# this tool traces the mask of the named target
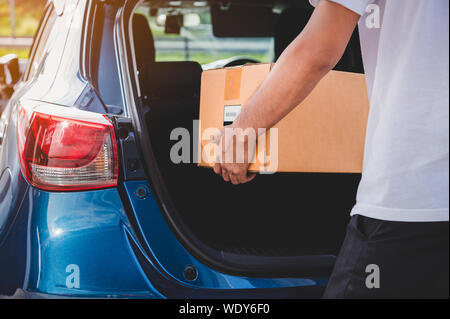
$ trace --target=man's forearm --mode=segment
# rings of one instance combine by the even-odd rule
[[[342,55],[359,18],[356,14],[337,4],[327,1],[321,1],[307,26],[300,35],[285,51],[281,56],[270,73],[266,80],[244,108],[241,114],[232,126],[243,128],[254,128],[257,133],[258,128],[271,128],[305,99],[324,75],[336,65]]]
[[[343,53],[359,18],[359,15],[334,2],[321,0],[306,27],[293,43],[286,49],[265,81],[248,103],[244,107],[241,113],[230,128],[253,129],[259,133],[259,128],[269,129],[279,121],[305,99],[322,77],[336,64]],[[249,134],[243,134],[243,130],[232,130],[233,133],[241,132],[231,138],[226,137],[228,129],[224,129],[213,139],[219,146],[221,156],[214,166],[214,172],[222,176],[225,181],[235,184],[246,183],[254,178],[256,174],[248,174],[249,160],[252,156],[255,149],[244,145],[249,142]],[[233,159],[239,144],[249,151],[244,156],[244,162],[234,162],[221,161],[220,158],[226,159],[228,155]]]
[[[315,61],[313,56],[301,48],[293,47],[285,51],[278,61],[267,79],[244,108],[241,114],[236,121],[235,126],[243,128],[252,128],[256,130],[259,128],[270,128],[283,118],[294,108],[305,99],[320,80],[332,67]]]

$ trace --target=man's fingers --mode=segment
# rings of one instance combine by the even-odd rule
[[[217,163],[214,165],[213,171],[214,169],[215,174],[220,175],[221,175],[222,169],[221,170],[221,165]]]
[[[235,175],[231,174],[230,177],[230,179],[233,185],[239,185],[240,183],[239,177]]]
[[[210,140],[212,140],[210,141],[216,144],[219,145],[221,138],[221,134],[222,136],[221,132],[218,132],[216,133],[212,136]]]
[[[256,177],[256,173],[249,173],[251,174],[246,175],[248,174],[245,175],[244,179],[245,180],[241,182],[243,183],[247,183],[250,182]]]
[[[228,182],[230,181],[230,177],[228,171],[226,169],[222,168],[222,177],[224,180],[224,181]]]
[[[247,172],[242,173],[244,174],[240,174],[238,179],[240,184],[244,184],[249,182],[253,180],[254,179],[256,175],[255,173],[247,174]]]
[[[224,134],[224,128],[221,131],[214,134],[211,138],[211,142],[212,142],[218,145],[218,149],[216,152],[216,160],[215,164],[213,168],[215,173],[222,176],[223,180],[227,182],[232,182],[235,186],[243,183],[247,183],[254,179],[255,174],[248,174],[248,164],[244,168],[241,164],[229,162],[230,160],[233,161],[233,148],[227,149],[229,141],[225,141]],[[245,159],[249,156],[247,153]]]

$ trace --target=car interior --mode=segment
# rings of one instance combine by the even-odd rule
[[[189,233],[204,253],[242,268],[241,274],[251,273],[253,267],[268,270],[259,272],[263,276],[270,273],[270,265],[277,269],[276,276],[292,276],[298,274],[306,260],[314,260],[311,269],[320,269],[325,276],[332,270],[333,257],[327,259],[318,268],[319,259],[304,259],[309,256],[335,256],[342,242],[360,178],[359,174],[279,173],[271,175],[260,175],[248,184],[236,186],[225,182],[210,169],[199,167],[195,164],[173,164],[170,158],[170,149],[176,142],[169,139],[172,130],[177,127],[187,128],[193,137],[193,121],[199,118],[200,89],[202,65],[195,61],[155,61],[155,46],[153,34],[146,16],[135,12],[132,22],[135,55],[142,102],[148,134],[160,173],[163,179],[172,203],[175,208],[171,213],[178,224],[179,238],[183,238],[183,232]],[[304,28],[313,11],[312,6],[304,5],[285,6],[281,12],[277,12],[272,34],[274,46],[274,62],[289,44]],[[342,71],[363,73],[358,34],[356,29],[344,55],[334,69]],[[157,5],[170,7],[170,2],[159,1]]]

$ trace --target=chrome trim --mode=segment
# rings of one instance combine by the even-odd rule
[[[127,51],[127,44],[125,40],[125,20],[123,7],[121,7],[118,12],[114,27],[114,38],[117,58],[119,66],[119,77],[121,81],[122,92],[122,96],[124,100],[124,110],[125,116],[130,117],[130,111],[134,113],[136,108],[130,72],[130,66],[128,62]],[[132,19],[128,19],[128,27],[130,39],[130,46],[132,51],[133,67],[135,79],[135,83],[139,83],[138,78],[134,50],[132,32]],[[138,131],[142,131],[139,121],[132,121]],[[139,4],[144,1],[136,1],[133,8],[133,12]],[[141,95],[139,85],[137,85],[136,87],[139,98]],[[133,114],[132,119],[137,118],[138,114]]]
[[[84,24],[82,27],[81,41],[80,48],[81,52],[80,53],[80,75],[83,79],[87,81],[88,79],[87,74],[88,74],[87,70],[86,61],[88,54],[88,47],[87,45],[88,33],[90,22],[90,16],[92,8],[92,0],[85,0],[84,6],[85,6],[84,12],[84,16],[85,18],[83,22]],[[91,60],[90,58],[89,61]]]
[[[55,10],[55,11],[59,16],[63,14],[64,12],[65,7],[66,3],[66,0],[52,0]]]

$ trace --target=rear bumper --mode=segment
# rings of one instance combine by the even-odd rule
[[[24,288],[15,294],[13,298],[313,298],[320,297],[327,279],[295,278],[249,278],[229,275],[216,271],[198,261],[184,249],[169,229],[156,205],[146,205],[139,210],[150,220],[138,219],[145,224],[132,227],[121,200],[118,190],[114,188],[96,191],[65,193],[45,192],[29,187],[15,220],[4,243],[0,247],[0,288],[7,277],[13,272],[23,272],[15,275],[23,278],[23,283],[11,287],[9,294],[14,294],[15,286]],[[186,264],[196,267],[199,276],[194,280],[188,280],[183,274]],[[17,263],[3,263],[2,258],[19,255],[23,252],[23,257]],[[131,182],[129,191],[140,185],[140,182]],[[143,243],[141,237],[143,228],[146,235]],[[140,204],[146,204],[141,199]]]
[[[77,297],[73,295],[61,295],[49,294],[37,292],[32,292],[21,289],[17,289],[13,295],[0,295],[0,299],[83,299],[90,298],[88,299],[105,298],[126,298],[128,299],[134,296],[126,295],[108,296],[104,295],[94,296],[96,295],[82,296]],[[152,298],[148,295],[141,296],[143,295],[138,295],[134,297],[141,299],[148,298]]]
[[[50,295],[38,293],[29,292],[22,289],[17,289],[14,294],[10,296],[4,295],[5,296],[0,296],[0,299],[52,299],[52,295]]]

